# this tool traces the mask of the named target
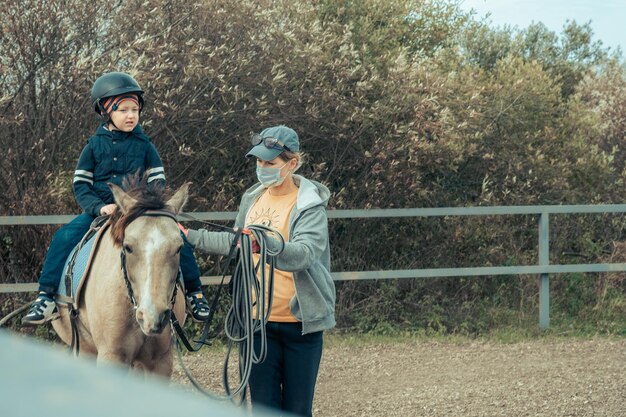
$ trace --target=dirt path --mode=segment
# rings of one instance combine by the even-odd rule
[[[626,339],[559,339],[537,340],[508,344],[485,342],[452,343],[415,340],[379,343],[333,340],[325,348],[317,388],[313,414],[319,417],[379,416],[600,416],[626,417]],[[212,351],[185,357],[185,361],[195,375],[202,375],[201,382],[214,390],[221,392],[221,369],[224,358],[221,353]],[[174,378],[176,382],[187,383],[178,367]]]

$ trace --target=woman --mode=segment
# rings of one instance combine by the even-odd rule
[[[249,385],[253,405],[260,404],[299,415],[311,416],[314,391],[323,345],[323,331],[335,326],[335,288],[330,273],[330,257],[326,208],[330,193],[324,185],[295,174],[303,160],[298,135],[294,130],[285,126],[274,126],[266,129],[251,138],[253,147],[246,156],[256,158],[256,171],[259,182],[244,193],[234,227],[242,228],[252,224],[261,224],[277,230],[285,240],[284,250],[276,258],[272,309],[266,328],[268,348],[265,361],[252,367]],[[210,253],[227,255],[231,244],[232,234],[202,230],[188,230],[188,239],[195,247]],[[278,240],[269,239],[267,245],[279,245]]]

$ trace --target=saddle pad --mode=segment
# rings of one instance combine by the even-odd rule
[[[58,288],[56,302],[60,304],[67,304],[71,303],[76,307],[78,307],[79,292],[83,285],[83,282],[86,278],[94,253],[103,231],[107,228],[108,223],[95,233],[81,246],[81,243],[77,244],[70,254],[65,263]],[[71,279],[71,294],[67,294],[66,287],[66,277],[68,273],[69,265],[77,250],[78,250],[73,268],[69,272]]]

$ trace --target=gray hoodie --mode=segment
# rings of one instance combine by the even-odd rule
[[[293,273],[296,294],[290,302],[291,313],[302,323],[303,334],[329,329],[335,326],[335,286],[330,274],[330,254],[326,208],[330,194],[326,186],[298,175],[293,175],[294,181],[299,188],[296,203],[290,215],[289,224],[290,241],[286,242],[283,252],[276,259],[276,268]],[[189,230],[188,241],[197,248],[206,252],[226,256],[229,251],[233,235],[226,232],[211,232],[202,229],[198,230]],[[259,183],[246,191],[242,198],[234,227],[244,227],[248,212],[256,201],[266,189]]]

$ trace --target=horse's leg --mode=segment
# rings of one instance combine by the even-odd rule
[[[173,364],[171,340],[169,329],[165,329],[163,334],[149,338],[137,355],[135,360],[136,364],[132,367],[141,368],[148,372],[160,375],[166,378],[170,378],[173,368]]]
[[[159,359],[155,361],[152,371],[156,374],[164,377],[170,379],[173,369],[173,358],[172,360],[171,350],[166,353]]]
[[[173,369],[173,361],[171,351],[171,349],[167,351],[162,353],[161,356],[154,357],[147,360],[137,360],[138,365],[134,365],[134,367],[139,368],[143,368],[146,372],[155,374],[170,379]]]
[[[99,334],[96,338],[94,334],[94,340],[98,347],[98,363],[105,362],[110,362],[119,364],[130,367],[133,363],[134,359],[144,342],[144,336],[133,334],[123,328],[115,328],[111,326],[103,328],[103,334]]]
[[[91,305],[93,309],[89,317],[90,321],[89,324],[90,328],[100,330],[93,334],[94,343],[97,347],[97,361],[99,364],[103,362],[109,362],[119,364],[130,367],[137,353],[141,348],[146,337],[134,329],[134,323],[128,319],[126,310],[118,308],[113,302],[108,300],[101,300],[99,305],[94,306],[93,301]]]
[[[118,350],[111,350],[99,349],[97,356],[97,365],[108,364],[115,364],[129,367],[131,364],[126,353]]]

